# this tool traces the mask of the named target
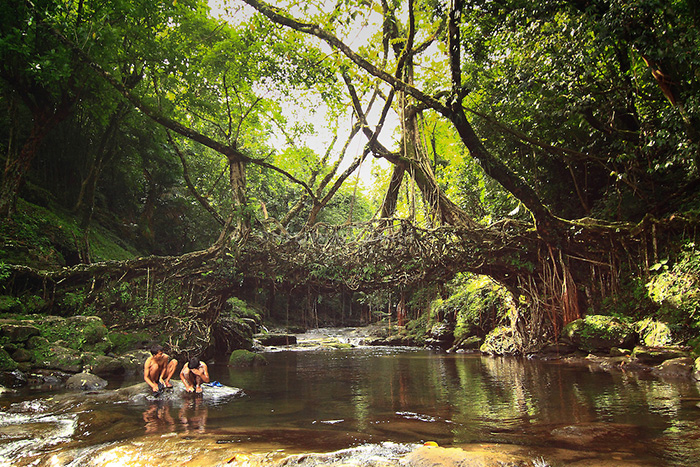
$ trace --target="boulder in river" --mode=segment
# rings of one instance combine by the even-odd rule
[[[289,345],[293,345],[297,343],[297,339],[295,335],[289,334],[276,333],[274,334],[259,334],[255,336],[255,339],[260,342],[261,345],[266,346],[274,346]]]
[[[650,365],[658,365],[668,360],[679,358],[690,357],[690,353],[682,349],[670,347],[656,347],[636,346],[633,351],[631,357],[639,363]]]
[[[102,376],[119,375],[124,374],[126,370],[124,365],[120,359],[115,358],[104,355],[101,355],[90,352],[86,352],[83,356],[82,360],[85,368],[89,369],[91,373]]]
[[[66,388],[71,389],[89,391],[103,389],[107,386],[108,382],[96,375],[84,372],[73,375],[66,380]]]
[[[164,389],[159,394],[154,394],[149,385],[145,382],[115,390],[112,396],[113,399],[129,401],[133,403],[142,404],[147,404],[155,402],[176,401],[180,401],[184,398],[193,397],[201,397],[204,402],[217,402],[229,398],[242,396],[244,393],[242,389],[223,385],[215,382],[204,384],[202,393],[198,394],[186,392],[183,382],[171,380],[173,387],[170,389]]]
[[[498,326],[486,336],[484,343],[480,346],[480,351],[486,354],[493,355],[513,355],[518,352],[518,348],[512,328],[505,326]]]
[[[232,352],[229,358],[228,365],[241,368],[244,367],[254,367],[267,365],[267,361],[264,356],[257,353],[242,349],[240,349]]]
[[[674,379],[679,378],[687,378],[693,374],[694,364],[693,358],[689,357],[681,357],[667,360],[652,369],[652,373],[662,378]]]
[[[573,321],[565,326],[562,331],[562,336],[582,350],[588,352],[596,353],[603,352],[608,353],[613,347],[622,348],[631,348],[637,340],[637,334],[633,326],[623,322],[616,318],[611,316],[597,315],[590,315]]]

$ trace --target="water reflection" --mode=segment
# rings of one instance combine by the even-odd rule
[[[189,395],[180,400],[176,401],[168,400],[160,400],[150,401],[142,413],[142,417],[146,433],[156,433],[181,432],[187,434],[197,433],[201,434],[206,432],[206,428],[209,411],[209,407],[204,401],[203,397],[196,395]]]
[[[153,433],[167,431],[173,431],[175,427],[175,421],[170,412],[172,407],[170,403],[162,401],[154,401],[147,407],[142,416],[145,423],[145,429],[147,433]]]
[[[178,414],[180,425],[184,430],[185,434],[194,433],[205,433],[208,414],[208,408],[201,397],[194,396],[185,400]]]
[[[255,442],[276,443],[275,448],[327,451],[365,443],[395,442],[408,444],[435,441],[444,446],[471,443],[506,443],[523,446],[547,457],[551,445],[583,454],[632,459],[631,465],[689,465],[689,459],[700,457],[700,410],[696,406],[699,388],[689,380],[668,382],[638,374],[594,372],[585,367],[574,367],[555,363],[413,350],[355,349],[269,353],[269,366],[246,369],[211,368],[226,386],[244,388],[245,397],[215,397],[214,389],[203,397],[177,397],[167,400],[139,402],[87,402],[87,395],[66,394],[67,400],[29,398],[10,405],[0,400],[0,411],[7,414],[0,422],[0,453],[17,452],[18,447],[39,451],[49,445],[38,446],[32,439],[39,439],[52,429],[50,450],[67,452],[68,447],[90,448],[117,440],[129,441],[145,433],[157,435],[166,452],[171,439],[221,437],[229,446]],[[66,421],[59,427],[75,431],[59,432],[54,416]]]

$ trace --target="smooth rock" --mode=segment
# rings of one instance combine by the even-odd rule
[[[102,389],[106,387],[108,383],[107,381],[94,374],[83,372],[84,373],[79,373],[72,376],[66,381],[66,387],[69,389],[89,391]]]

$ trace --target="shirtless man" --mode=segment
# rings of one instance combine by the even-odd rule
[[[184,385],[187,392],[191,392],[202,393],[202,383],[208,383],[210,380],[206,363],[202,362],[197,358],[192,358],[183,367],[180,374],[180,378]]]
[[[151,388],[154,394],[159,394],[162,389],[173,387],[170,380],[176,370],[178,363],[177,359],[170,359],[168,355],[163,352],[163,347],[157,344],[150,349],[152,356],[147,359],[144,365],[144,379]]]

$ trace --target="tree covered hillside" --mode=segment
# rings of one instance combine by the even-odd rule
[[[445,321],[481,335],[505,323],[518,335],[518,351],[537,348],[556,338],[567,323],[593,313],[636,320],[652,316],[672,323],[686,340],[700,329],[697,230],[700,207],[700,14],[696,1],[620,0],[364,0],[266,3],[258,0],[178,1],[8,0],[0,4],[0,139],[4,169],[0,191],[0,285],[8,313],[98,314],[113,326],[146,326],[167,316],[172,330],[209,341],[233,322],[259,313],[265,320],[310,326],[367,322],[385,317],[401,324]],[[487,278],[498,298],[487,298],[473,288]]]

